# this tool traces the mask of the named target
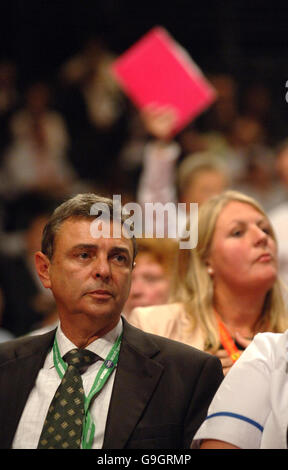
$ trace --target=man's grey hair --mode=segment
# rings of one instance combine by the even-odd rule
[[[55,209],[43,230],[41,251],[51,260],[53,256],[54,250],[55,237],[64,221],[71,218],[88,219],[94,220],[96,217],[95,212],[91,211],[92,206],[95,204],[99,204],[100,208],[103,203],[109,208],[109,215],[110,221],[113,221],[113,214],[115,210],[112,199],[100,196],[93,193],[85,193],[83,194],[79,194],[67,200]],[[133,262],[137,253],[137,246],[135,236],[132,237],[133,251]],[[122,227],[129,215],[125,214],[121,209],[120,216],[120,220]]]

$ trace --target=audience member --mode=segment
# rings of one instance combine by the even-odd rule
[[[264,210],[269,211],[283,201],[284,194],[283,189],[279,184],[275,168],[275,163],[274,150],[268,143],[268,139],[267,132],[261,121],[248,115],[241,115],[232,123],[230,133],[227,137],[227,141],[230,147],[230,155],[234,154],[239,163],[238,174],[234,180],[233,188],[250,196],[257,200],[262,206]]]
[[[265,93],[265,88],[256,87],[255,102],[241,107],[235,98],[231,84],[225,77],[218,77],[214,85],[218,93],[218,98],[205,115],[200,117],[200,126],[193,122],[179,137],[184,154],[205,151],[215,153],[222,158],[231,176],[232,188],[245,192],[259,200],[265,209],[269,210],[278,203],[281,197],[273,169],[273,149],[274,141],[270,136],[271,125],[267,124],[264,115],[269,111],[269,100]],[[263,93],[264,98],[261,103],[259,98]],[[271,117],[271,108],[269,114]]]
[[[211,352],[221,358],[225,375],[237,358],[249,343],[256,333],[264,331],[282,332],[287,328],[288,319],[278,279],[277,264],[277,243],[270,223],[265,213],[256,201],[246,195],[233,191],[228,191],[207,201],[199,208],[198,235],[198,245],[192,250],[179,250],[178,264],[169,305],[142,308],[138,308],[131,312],[129,322],[146,331],[171,338]]]
[[[189,202],[195,202],[200,205],[213,196],[221,193],[228,187],[230,182],[228,173],[219,157],[208,152],[202,152],[185,157],[181,162],[178,169],[178,179],[177,184],[179,196],[179,202],[187,203],[187,208],[189,208]]]
[[[138,250],[135,265],[132,273],[130,293],[124,307],[125,318],[129,320],[129,316],[132,310],[137,307],[144,306],[157,305],[166,303],[170,294],[171,282],[175,264],[176,252],[178,245],[175,241],[168,239],[152,239],[145,238],[141,239],[137,239]]]
[[[189,214],[189,203],[201,203],[213,195],[220,193],[229,186],[230,181],[229,174],[220,157],[210,152],[201,152],[187,156],[183,159],[177,168],[177,161],[180,151],[179,145],[169,138],[173,125],[173,114],[169,108],[156,108],[152,107],[145,110],[143,117],[147,128],[157,138],[148,144],[144,158],[144,167],[140,178],[137,198],[140,204],[152,202],[160,202],[164,205],[168,202],[178,202],[186,204],[186,210],[179,210],[179,216],[178,233],[182,232],[186,225],[186,211]]]
[[[212,131],[224,136],[230,131],[231,125],[238,116],[239,114],[239,85],[236,79],[232,74],[226,73],[216,73],[207,75],[210,82],[215,89],[217,94],[217,99],[213,104],[205,115],[204,115],[202,120],[206,124],[202,124],[207,132]]]
[[[58,106],[65,118],[71,141],[69,157],[81,179],[89,181],[93,184],[99,185],[105,179],[106,186],[116,179],[123,178],[116,169],[119,154],[127,136],[127,101],[111,72],[111,66],[115,57],[103,40],[97,37],[91,37],[85,41],[81,50],[63,64],[59,72]]]
[[[249,149],[244,157],[245,161],[245,170],[242,176],[235,185],[235,189],[252,197],[260,203],[266,212],[270,212],[287,198],[283,186],[279,183],[279,179],[275,170],[275,157],[272,149],[258,148],[257,147]]]
[[[282,186],[285,197],[283,199],[282,203],[275,207],[270,211],[269,216],[277,238],[278,244],[279,268],[279,273],[286,286],[288,285],[288,257],[287,234],[288,225],[287,221],[288,213],[288,140],[281,142],[276,150],[276,160],[275,164],[279,179],[279,182]],[[288,299],[286,289],[284,289],[284,293],[287,303]]]
[[[35,254],[36,267],[43,286],[53,292],[60,320],[57,330],[41,335],[15,339],[0,345],[0,423],[0,448],[78,449],[100,448],[109,449],[134,448],[151,449],[188,448],[195,432],[205,418],[209,404],[223,377],[220,360],[194,348],[143,332],[129,324],[120,314],[128,297],[136,248],[135,240],[127,235],[124,223],[127,217],[123,212],[121,221],[114,220],[113,201],[93,194],[81,194],[61,204],[52,215],[43,232],[42,249]],[[94,236],[90,226],[96,215],[91,216],[91,206],[107,204],[110,213],[101,225],[111,231],[121,229],[119,238]],[[63,399],[67,405],[63,409]]]
[[[19,93],[17,89],[17,69],[16,64],[11,61],[7,60],[1,60],[0,63],[0,117],[13,110],[14,110],[18,103]]]
[[[60,197],[64,197],[72,193],[71,187],[76,178],[74,171],[67,157],[69,138],[65,122],[62,116],[56,111],[51,108],[51,91],[48,85],[42,82],[38,82],[29,85],[25,95],[25,104],[11,116],[9,124],[11,135],[11,140],[4,154],[1,172],[0,189],[3,196],[16,198],[29,191],[38,191]]]
[[[26,198],[28,207],[24,211],[24,203],[22,207],[24,214],[23,214],[21,238],[22,243],[21,248],[15,255],[7,255],[5,249],[5,245],[1,245],[0,266],[0,286],[3,296],[3,303],[2,326],[15,336],[19,336],[27,333],[31,330],[47,322],[53,321],[55,314],[55,303],[53,298],[49,291],[43,288],[36,271],[34,263],[34,253],[40,249],[42,233],[44,227],[55,204],[54,200],[47,199],[35,194],[33,198]]]
[[[0,62],[0,162],[2,162],[2,154],[4,150],[9,143],[10,139],[9,125],[8,125],[11,115],[15,110],[18,104],[19,97],[19,93],[17,87],[17,69],[16,65],[11,61],[4,60]]]
[[[287,351],[288,331],[281,334],[271,333],[262,333],[257,335],[219,387],[209,408],[207,418],[196,434],[192,444],[192,448],[212,449],[287,449],[287,403],[286,399],[287,381]]]
[[[247,85],[243,87],[243,81],[241,79],[241,88],[242,88],[239,106],[241,110],[241,114],[254,118],[260,123],[265,131],[267,143],[273,146],[280,140],[282,140],[286,132],[285,129],[285,124],[277,103],[277,90],[276,92],[273,84],[268,82],[262,77],[259,79],[254,80],[249,77]]]
[[[150,152],[162,158],[162,162],[155,163],[155,180],[157,168],[161,165],[162,172],[159,182],[166,176],[171,178],[170,187],[174,185],[174,179],[177,162],[184,156],[200,152],[207,152],[215,154],[222,158],[226,166],[226,171],[239,175],[239,160],[234,155],[226,140],[226,133],[238,113],[237,104],[237,85],[233,77],[223,74],[219,74],[209,78],[217,92],[217,99],[211,107],[195,119],[175,136],[172,131],[174,123],[175,115],[169,106],[159,106],[155,103],[152,103],[139,113],[134,113],[134,128],[136,128],[135,138],[132,137],[123,150],[121,157],[123,161],[123,168],[133,167],[141,170],[146,167],[146,161]]]
[[[285,139],[279,143],[275,150],[275,166],[276,170],[279,180],[280,185],[282,185],[283,189],[284,189],[286,194],[286,198],[288,198],[288,139]]]
[[[243,162],[231,145],[230,138],[231,130],[239,117],[239,85],[236,80],[231,74],[225,73],[208,74],[208,79],[215,89],[217,98],[213,104],[193,122],[188,125],[180,134],[178,139],[185,155],[193,153],[205,151],[215,153],[222,158],[232,179],[239,177],[239,173],[243,171]]]
[[[2,328],[2,318],[4,302],[3,301],[3,295],[1,289],[0,290],[0,343],[10,340],[14,338],[14,335],[9,331],[4,328]]]
[[[169,296],[176,255],[176,250],[178,246],[175,241],[167,239],[151,239],[145,238],[143,239],[137,239],[137,255],[135,265],[132,272],[130,293],[123,310],[123,314],[129,322],[129,316],[132,310],[137,307],[163,304],[167,302]],[[47,318],[45,317],[40,327],[30,333],[32,334],[41,334],[51,330],[57,326],[58,320],[58,316],[50,314]]]

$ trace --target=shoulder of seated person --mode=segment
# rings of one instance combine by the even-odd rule
[[[180,313],[179,312],[184,312],[184,307],[182,303],[179,302],[175,303],[170,303],[145,307],[138,307],[134,309],[131,313],[131,316],[136,315],[146,316],[148,317],[151,315],[169,315],[173,316]]]

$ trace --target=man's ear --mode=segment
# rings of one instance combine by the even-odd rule
[[[40,251],[39,251],[35,253],[35,266],[40,279],[42,283],[45,288],[50,288],[51,286],[50,276],[49,271],[50,261],[48,257]]]

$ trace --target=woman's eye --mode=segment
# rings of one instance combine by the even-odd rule
[[[268,235],[272,235],[272,233],[270,227],[264,227],[263,226],[262,231]]]
[[[232,236],[237,237],[241,236],[243,232],[242,230],[236,230],[232,232]]]
[[[164,278],[164,276],[148,275],[148,274],[145,276],[143,276],[145,281],[147,281],[149,283],[155,283],[163,280]]]

